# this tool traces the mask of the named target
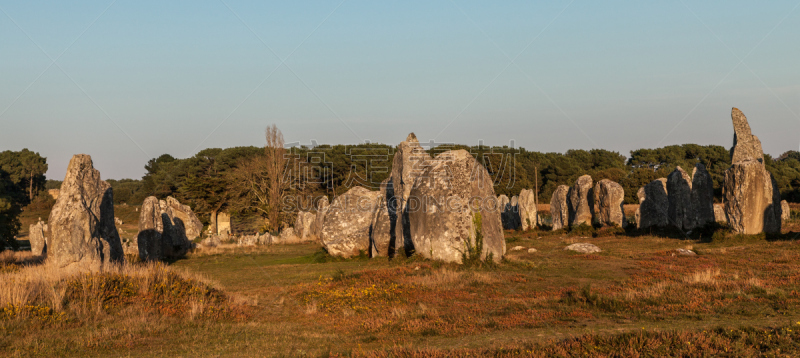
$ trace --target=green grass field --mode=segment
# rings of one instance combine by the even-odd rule
[[[52,322],[22,315],[2,321],[0,352],[5,356],[217,356],[310,356],[345,355],[368,356],[554,355],[629,356],[623,352],[651,355],[760,355],[795,356],[800,353],[800,293],[800,245],[788,234],[775,241],[743,237],[717,242],[629,235],[590,237],[535,231],[506,233],[509,247],[523,246],[526,250],[510,251],[503,264],[478,267],[464,267],[414,258],[340,260],[329,257],[313,244],[243,248],[235,247],[196,252],[169,265],[171,270],[202,277],[227,295],[225,314],[199,315],[195,303],[170,306],[170,301],[154,301],[147,295],[87,315],[67,308],[61,320]],[[587,255],[564,251],[562,247],[575,242],[590,242],[604,249],[602,253]],[[697,256],[678,256],[675,251],[678,247],[696,250]]]

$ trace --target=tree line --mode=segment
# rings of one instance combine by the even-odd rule
[[[46,159],[37,153],[26,149],[19,151],[6,151],[0,152],[0,251],[5,247],[16,247],[17,243],[14,238],[18,233],[20,228],[19,215],[24,207],[43,201],[48,202],[52,201],[46,193],[45,188],[45,174],[48,168]]]

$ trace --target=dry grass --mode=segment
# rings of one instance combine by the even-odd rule
[[[142,306],[143,311],[155,311],[168,314],[187,314],[191,319],[203,315],[213,315],[227,310],[228,297],[215,288],[213,283],[201,275],[183,270],[172,269],[162,263],[120,264],[107,265],[99,272],[84,273],[64,270],[27,253],[11,253],[5,252],[0,255],[0,283],[0,320],[34,320],[49,324],[56,324],[75,319],[81,321],[105,314],[111,314],[129,306]]]

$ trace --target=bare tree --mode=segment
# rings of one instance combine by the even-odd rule
[[[287,160],[284,145],[284,139],[281,132],[274,123],[272,126],[268,126],[265,133],[266,141],[265,152],[266,166],[265,171],[268,187],[267,198],[268,202],[267,207],[267,216],[270,226],[274,229],[280,229],[279,225],[281,213],[283,196],[290,187],[290,182],[283,180],[284,172],[286,168]]]

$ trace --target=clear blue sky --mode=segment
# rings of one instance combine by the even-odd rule
[[[472,144],[506,145],[511,141],[530,150],[562,152],[571,148],[606,148],[627,155],[631,149],[688,143],[731,145],[730,107],[742,108],[767,153],[777,155],[800,146],[800,10],[798,1],[506,1],[502,2],[452,1],[155,1],[97,1],[0,1],[0,150],[30,148],[49,158],[49,178],[62,179],[71,154],[89,153],[105,178],[141,177],[146,160],[164,153],[186,158],[202,148],[262,145],[265,126],[276,122],[288,142],[344,144],[368,141],[397,144],[412,130],[422,139]]]

